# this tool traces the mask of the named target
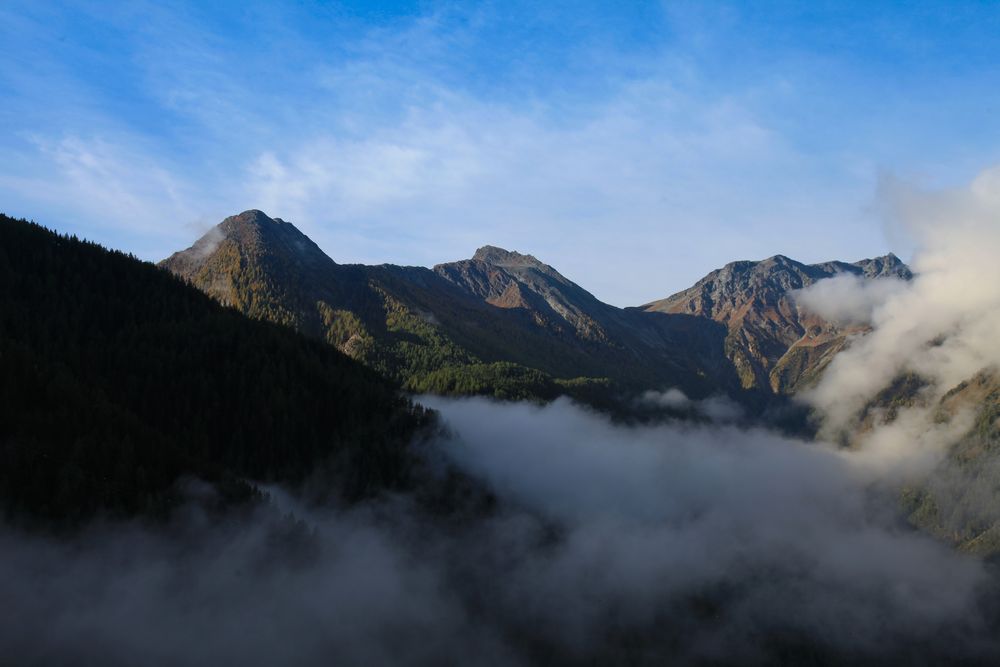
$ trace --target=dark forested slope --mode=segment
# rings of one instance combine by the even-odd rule
[[[104,510],[123,515],[166,509],[176,501],[176,481],[183,476],[199,477],[232,494],[251,491],[241,479],[298,482],[324,463],[346,495],[354,497],[405,481],[409,459],[407,443],[427,417],[398,394],[391,384],[332,347],[274,324],[250,319],[218,303],[155,266],[93,244],[57,235],[33,223],[0,216],[0,507],[10,516],[35,515],[67,522]]]

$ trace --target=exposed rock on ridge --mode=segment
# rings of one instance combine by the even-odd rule
[[[533,257],[493,246],[484,246],[476,251],[472,259],[436,265],[433,271],[471,294],[483,299],[492,305],[503,308],[520,308],[530,313],[537,324],[559,334],[572,333],[585,340],[608,341],[611,336],[601,321],[618,316],[619,310],[601,302],[591,294],[563,276],[552,267]]]
[[[790,294],[819,280],[847,273],[870,279],[893,278],[909,280],[913,273],[894,255],[890,255],[851,263],[835,261],[806,265],[781,255],[758,261],[736,261],[710,273],[689,289],[640,307],[646,312],[685,313],[710,319],[726,325],[725,354],[732,362],[744,388],[766,387],[777,393],[788,393],[812,381],[847,341],[847,336],[860,329],[838,327],[800,309]]]

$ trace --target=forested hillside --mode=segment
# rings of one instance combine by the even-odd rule
[[[33,223],[0,215],[0,509],[10,517],[35,516],[67,525],[102,510],[119,516],[162,511],[179,502],[176,484],[181,477],[196,477],[212,483],[227,498],[254,493],[244,479],[297,483],[319,468],[328,473],[342,495],[354,498],[405,483],[409,467],[408,442],[429,416],[400,396],[390,383],[332,347],[275,324],[250,319],[218,303],[164,271],[124,254],[54,233]]]

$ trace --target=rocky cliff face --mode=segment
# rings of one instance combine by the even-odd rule
[[[518,308],[528,312],[536,324],[559,334],[569,333],[588,341],[609,342],[613,337],[608,331],[610,320],[620,320],[620,310],[601,302],[588,292],[564,277],[552,267],[533,257],[491,246],[485,246],[476,251],[472,259],[438,265],[433,268],[436,273],[471,294],[498,308]]]
[[[861,329],[835,326],[800,308],[792,296],[794,292],[823,279],[846,273],[870,279],[891,278],[908,279],[912,277],[910,270],[892,254],[882,257],[863,260],[851,264],[837,261],[807,265],[780,255],[761,261],[738,261],[712,272],[688,289],[640,308],[646,312],[683,313],[721,323],[727,328],[724,353],[731,361],[743,387],[764,389],[779,393],[789,393],[812,381],[839,350],[846,344],[847,336]]]

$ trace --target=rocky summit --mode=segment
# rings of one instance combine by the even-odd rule
[[[852,274],[868,279],[891,278],[909,280],[912,276],[910,269],[893,254],[851,263],[835,261],[806,265],[781,255],[758,261],[736,261],[710,273],[688,289],[641,307],[642,311],[675,314],[683,313],[719,322],[726,327],[724,354],[731,361],[743,388],[766,387],[777,393],[789,392],[814,379],[816,375],[846,343],[848,335],[857,331],[858,327],[838,327],[799,307],[792,296],[795,291],[839,274]]]

